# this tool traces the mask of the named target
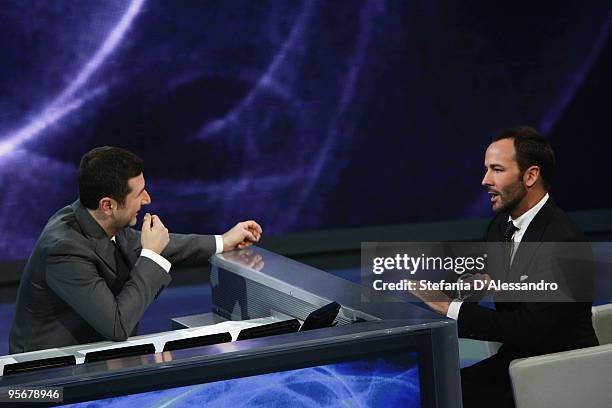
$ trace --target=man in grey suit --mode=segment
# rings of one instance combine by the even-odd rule
[[[171,281],[169,271],[172,264],[191,265],[204,264],[212,254],[236,248],[242,248],[259,241],[263,229],[254,221],[241,222],[221,236],[169,234],[158,215],[145,214],[141,232],[134,229],[141,206],[150,204],[151,199],[145,188],[142,160],[131,152],[115,147],[100,147],[83,155],[78,172],[79,199],[52,216],[43,230],[22,274],[9,341],[9,350],[11,354],[105,340],[122,341],[135,333],[138,322],[149,305]]]

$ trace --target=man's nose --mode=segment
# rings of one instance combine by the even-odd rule
[[[151,198],[147,191],[145,189],[144,194],[144,196],[142,201],[142,205],[147,205],[151,203]]]
[[[490,178],[490,172],[491,171],[487,170],[481,182],[481,185],[485,186],[489,186],[493,185],[493,184]]]

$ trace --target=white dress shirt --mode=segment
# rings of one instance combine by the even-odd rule
[[[550,195],[547,192],[544,197],[533,207],[514,220],[509,216],[507,221],[512,221],[514,225],[517,229],[512,236],[512,240],[514,244],[511,256],[511,263],[515,253],[528,227],[537,214],[547,201]],[[450,303],[447,314],[446,316],[457,321],[459,314],[462,303],[462,301],[455,300]]]
[[[172,264],[164,257],[151,250],[142,248],[140,255],[148,258],[152,260],[165,270],[169,274]],[[221,235],[215,235],[215,241],[216,245],[215,254],[223,252],[223,240]],[[116,242],[115,236],[111,237],[111,241]]]

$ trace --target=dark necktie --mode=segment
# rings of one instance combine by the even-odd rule
[[[505,260],[505,267],[506,279],[511,267],[512,260],[512,256],[514,248],[513,235],[518,229],[510,219],[507,224],[506,228],[504,232],[504,239],[506,243],[506,249],[505,253],[506,257]]]
[[[518,228],[514,225],[513,221],[509,220],[507,224],[504,234],[504,238],[506,242],[512,242],[512,238],[514,234],[520,228]]]
[[[126,260],[118,244],[114,241],[112,241],[114,246],[114,255],[115,259],[117,276],[112,286],[111,290],[116,297],[122,290],[125,283],[129,278],[129,273],[130,269]]]

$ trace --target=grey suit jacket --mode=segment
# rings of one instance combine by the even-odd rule
[[[116,278],[116,269],[113,244],[99,225],[78,200],[72,204],[60,210],[49,219],[27,263],[21,278],[16,304],[16,309],[9,339],[9,350],[11,354],[105,340],[123,341],[130,336],[147,307],[171,281],[170,275],[153,260],[141,256],[140,232],[128,227],[116,234],[116,240],[129,261],[130,277],[116,297],[110,290]],[[189,264],[202,264],[214,253],[216,244],[213,236],[170,234],[170,242],[161,254],[172,263]]]

